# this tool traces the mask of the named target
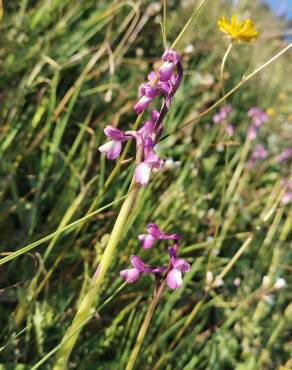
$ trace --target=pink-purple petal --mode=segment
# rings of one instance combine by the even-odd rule
[[[135,103],[134,109],[137,114],[139,114],[141,113],[148,107],[152,100],[153,99],[146,96],[142,96],[136,104]]]
[[[128,138],[122,131],[111,125],[107,125],[104,130],[105,135],[111,139],[117,141],[124,141],[128,140]]]
[[[120,273],[120,277],[124,279],[127,283],[132,283],[138,280],[139,278],[140,272],[135,268],[131,268],[133,269],[126,269],[121,271]]]
[[[147,163],[143,162],[136,167],[134,174],[135,181],[140,184],[144,186],[148,184],[150,177],[151,172],[151,168]]]
[[[176,269],[172,269],[167,275],[167,277],[166,281],[169,288],[173,289],[173,290],[178,288],[182,286],[183,281],[182,280],[182,275],[181,271]]]
[[[133,254],[130,258],[131,263],[133,267],[137,269],[139,272],[143,272],[145,269],[145,263],[138,257],[134,255]]]
[[[156,238],[149,234],[142,234],[138,236],[138,238],[143,248],[143,249],[147,249],[151,248],[156,240]]]
[[[147,224],[147,229],[148,233],[154,237],[154,238],[158,239],[161,234],[159,227],[154,223],[151,223]]]
[[[122,147],[122,146],[121,142],[113,140],[110,141],[104,144],[98,148],[100,152],[105,153],[107,159],[112,160],[116,159],[119,155],[121,151]]]
[[[159,69],[158,74],[159,72],[159,77],[160,81],[165,82],[169,80],[170,80],[171,77],[173,72],[173,64],[169,62],[164,62],[162,66]]]
[[[173,265],[173,268],[178,270],[184,273],[188,272],[190,270],[190,266],[189,263],[188,263],[183,259],[176,259],[176,260]]]

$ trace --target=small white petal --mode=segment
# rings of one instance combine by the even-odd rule
[[[276,288],[277,290],[282,288],[286,286],[286,280],[283,278],[278,278],[275,283],[274,286],[275,290]]]

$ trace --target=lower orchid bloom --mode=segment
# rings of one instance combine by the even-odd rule
[[[133,283],[139,279],[141,273],[146,273],[156,275],[163,275],[167,285],[173,290],[177,289],[181,287],[183,283],[182,277],[182,273],[187,273],[190,269],[190,265],[185,260],[180,258],[176,258],[176,255],[178,246],[176,245],[169,248],[169,253],[170,261],[168,266],[162,266],[152,267],[146,264],[136,256],[132,255],[130,259],[132,264],[133,268],[120,271],[120,277],[124,279],[128,283]]]
[[[171,269],[167,274],[166,281],[168,286],[172,289],[176,289],[181,287],[183,283],[182,278],[182,273],[185,273],[189,271],[190,267],[190,265],[183,259],[175,259],[171,264]]]
[[[143,248],[144,249],[148,249],[152,247],[156,240],[171,240],[175,241],[180,239],[180,235],[178,234],[171,234],[163,233],[156,224],[152,223],[148,223],[147,228],[148,234],[142,234],[138,236],[138,238]]]
[[[126,282],[131,283],[132,283],[138,280],[140,275],[140,273],[145,272],[145,269],[146,267],[143,261],[136,256],[134,255],[133,254],[130,258],[131,263],[133,267],[134,268],[122,270],[120,273],[120,277],[124,279]]]

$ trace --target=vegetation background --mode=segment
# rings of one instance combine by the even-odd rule
[[[182,233],[183,241],[180,254],[191,264],[191,271],[185,275],[183,287],[176,291],[165,290],[152,320],[136,364],[136,369],[222,370],[291,369],[291,331],[292,316],[291,293],[288,289],[291,257],[291,205],[282,205],[283,180],[292,173],[288,163],[279,164],[275,158],[291,143],[291,52],[287,53],[241,88],[227,100],[233,107],[231,120],[235,127],[234,137],[228,141],[212,120],[212,113],[179,131],[173,132],[185,121],[204,110],[221,97],[218,71],[228,43],[216,26],[218,17],[235,13],[255,21],[260,37],[254,44],[234,46],[227,60],[224,77],[226,92],[256,67],[264,63],[284,47],[283,33],[285,21],[273,17],[268,8],[256,1],[217,1],[209,0],[181,39],[177,48],[183,55],[185,74],[182,85],[174,100],[165,124],[166,133],[173,133],[158,145],[162,158],[172,158],[177,164],[158,172],[139,198],[139,204],[133,211],[104,284],[96,314],[83,330],[70,359],[71,369],[121,369],[125,367],[152,294],[152,280],[146,277],[131,285],[123,285],[118,272],[128,267],[130,254],[138,254],[151,263],[164,263],[167,258],[162,245],[142,252],[136,235],[144,233],[147,222],[155,222],[165,231]],[[20,0],[5,2],[0,39],[1,124],[0,129],[0,233],[1,237],[0,284],[0,369],[51,369],[54,356],[49,356],[45,363],[32,367],[59,344],[93,276],[119,209],[121,196],[126,192],[134,166],[131,160],[124,165],[103,194],[103,187],[114,164],[104,159],[97,149],[105,140],[103,129],[110,121],[122,129],[129,129],[135,120],[133,106],[137,99],[137,89],[164,51],[161,27],[163,3],[149,1],[73,0]],[[245,166],[253,146],[244,152],[249,120],[247,112],[253,105],[268,111],[271,118],[260,129],[255,145],[261,142],[268,151],[268,156],[251,169]],[[167,1],[166,21],[168,42],[174,40],[199,2],[194,0]],[[216,276],[224,272],[224,285],[205,294],[205,279],[207,268]],[[83,215],[113,201],[117,202],[82,222]],[[286,279],[287,286],[277,290],[272,286],[279,277]],[[243,169],[236,182],[230,185],[237,168]],[[270,285],[262,286],[262,278],[269,275]],[[235,254],[243,245],[243,254],[234,259]],[[6,264],[2,259],[13,256]],[[72,227],[65,227],[76,220]]]

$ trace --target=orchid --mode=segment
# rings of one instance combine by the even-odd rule
[[[282,151],[276,158],[277,162],[279,162],[279,163],[287,161],[292,159],[292,146],[291,148],[287,148]]]
[[[213,122],[216,124],[221,123],[221,122],[226,120],[230,114],[232,110],[232,108],[230,104],[227,104],[220,108],[219,112],[214,115],[213,118]]]
[[[174,68],[180,60],[180,56],[175,50],[169,49],[167,50],[166,50],[162,57],[163,64],[159,69],[158,74],[159,72],[159,79],[164,82],[170,80],[173,73]]]
[[[166,282],[169,287],[174,290],[182,286],[183,283],[182,278],[182,273],[185,273],[189,271],[190,267],[189,263],[183,259],[177,258],[176,254],[177,254],[178,245],[173,245],[168,248],[169,258],[169,262],[168,266],[150,266],[144,263],[139,257],[133,255],[129,258],[133,267],[129,269],[122,270],[120,273],[120,277],[128,283],[133,283],[138,280],[141,273],[147,274],[151,274],[162,277]]]
[[[170,268],[168,274],[167,272],[166,281],[168,286],[172,289],[176,289],[182,286],[183,282],[182,281],[182,273],[185,273],[189,271],[190,267],[190,266],[184,259],[178,258],[176,256],[177,249],[176,246],[171,246],[173,247],[169,247],[170,263]]]
[[[269,117],[266,112],[258,108],[254,107],[251,107],[248,112],[248,116],[250,117],[252,122],[248,130],[247,136],[250,141],[252,141],[256,139],[257,135],[257,131],[260,126],[267,121],[268,121]]]
[[[232,108],[230,104],[225,104],[227,105],[222,106],[219,111],[214,115],[212,119],[215,124],[218,124],[223,123],[227,121],[229,116],[232,111]],[[233,125],[232,124],[228,124],[225,128],[225,131],[230,137],[233,136],[235,130]]]
[[[110,141],[104,144],[98,148],[100,152],[102,152],[106,154],[106,158],[110,160],[116,159],[119,155],[121,151],[122,147],[122,142],[129,140],[131,136],[124,133],[123,132],[112,125],[107,125],[104,130],[105,135],[111,139]]]
[[[137,146],[137,154],[139,158],[138,164],[134,172],[134,180],[139,184],[143,186],[148,184],[152,170],[161,168],[164,162],[154,151],[155,145],[159,139],[163,129],[163,120],[167,113],[170,107],[172,98],[180,84],[183,74],[183,70],[180,61],[180,55],[173,49],[167,49],[164,53],[162,57],[163,64],[158,71],[158,75],[153,71],[148,74],[148,82],[142,83],[139,88],[139,101],[135,104],[134,109],[137,114],[142,113],[149,105],[156,96],[163,96],[164,100],[160,112],[154,109],[151,110],[151,116],[149,120],[144,121],[142,127],[136,131],[131,131],[123,132],[109,124],[104,131],[111,140],[99,147],[99,151],[106,154],[106,158],[112,160],[117,158],[121,152],[122,142],[135,138]],[[176,67],[177,74],[173,74]]]
[[[269,117],[267,113],[264,111],[258,108],[254,107],[251,107],[248,112],[248,116],[252,119],[252,123],[254,124],[256,128],[260,127],[261,125],[267,121],[268,121]]]
[[[148,249],[152,247],[156,240],[171,240],[175,241],[180,239],[180,235],[178,234],[169,234],[161,232],[161,231],[157,225],[153,223],[148,223],[147,228],[148,233],[139,235],[138,238],[143,248],[144,249]]]

